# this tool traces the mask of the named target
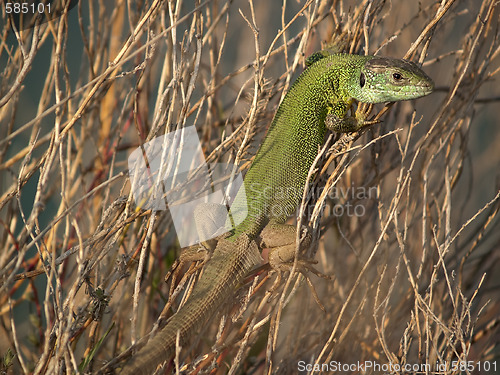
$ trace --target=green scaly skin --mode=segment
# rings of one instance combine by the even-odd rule
[[[432,80],[413,63],[398,59],[342,54],[329,55],[319,51],[308,60],[310,65],[295,82],[281,103],[270,127],[268,133],[245,178],[246,200],[248,204],[248,216],[234,231],[230,237],[219,241],[188,301],[168,321],[165,327],[125,365],[122,374],[132,375],[152,373],[158,365],[171,358],[175,353],[177,333],[181,346],[211,319],[219,308],[232,297],[235,289],[249,271],[262,261],[255,241],[267,223],[283,223],[294,211],[300,202],[308,172],[324,140],[327,129],[338,132],[349,132],[359,130],[363,125],[363,119],[346,116],[354,99],[367,103],[392,102],[417,98],[431,93],[434,87]],[[241,191],[231,209],[234,216],[244,206]]]

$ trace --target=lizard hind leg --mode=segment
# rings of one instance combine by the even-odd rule
[[[227,231],[225,225],[228,212],[226,207],[222,204],[208,203],[202,203],[197,206],[194,211],[194,219],[200,243],[182,249],[180,256],[172,265],[171,269],[166,275],[164,279],[165,283],[172,277],[171,289],[169,295],[173,295],[177,279],[183,268],[187,264],[195,264],[200,261],[201,263],[189,269],[185,276],[188,277],[202,268],[205,263],[209,260],[219,240],[227,235]]]
[[[294,264],[296,252],[296,226],[271,222],[262,230],[260,237],[261,240],[260,245],[261,248],[270,248],[267,256],[270,267],[279,272],[283,272],[290,271]],[[309,271],[319,277],[331,279],[331,277],[323,274],[319,271],[315,269],[312,265],[318,262],[314,260],[305,258],[300,255],[311,245],[312,237],[308,228],[304,227],[304,233],[301,238],[299,253],[299,258],[297,263],[298,271],[302,273]]]
[[[293,225],[280,224],[271,222],[265,227],[261,233],[261,247],[265,248],[269,248],[268,259],[270,267],[278,273],[278,278],[275,286],[280,285],[281,276],[283,272],[291,271],[294,264],[296,253],[296,227]],[[311,272],[317,276],[331,281],[334,277],[326,275],[319,271],[313,266],[318,262],[312,259],[298,258],[296,269],[304,277],[309,287],[316,302],[321,310],[325,312],[325,309],[319,298],[307,272]],[[305,228],[305,232],[301,239],[299,251],[299,256],[310,246],[312,239],[308,228]]]
[[[261,241],[261,248],[268,248],[268,262],[272,269],[279,271],[285,271],[290,269],[290,265],[293,265],[296,249],[296,227],[293,225],[282,224],[273,222],[270,222],[262,231],[260,235]],[[299,254],[304,252],[311,245],[311,236],[306,227],[306,232],[301,241],[299,252]]]

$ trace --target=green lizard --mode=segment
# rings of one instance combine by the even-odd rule
[[[270,254],[278,251],[280,256],[269,259],[293,260],[295,245],[295,226],[284,226],[284,222],[294,211],[300,202],[309,170],[324,140],[327,129],[337,132],[354,132],[367,124],[362,116],[353,117],[348,115],[353,100],[368,103],[393,102],[418,98],[431,93],[434,87],[432,80],[414,63],[400,59],[344,54],[327,55],[319,51],[308,60],[311,64],[294,83],[278,108],[267,135],[244,180],[248,210],[248,217],[236,227],[229,237],[219,240],[211,257],[205,265],[204,271],[187,302],[168,320],[165,327],[125,364],[121,374],[133,375],[153,373],[157,366],[175,355],[176,340],[178,335],[180,345],[184,345],[193,334],[209,321],[215,313],[233,294],[235,289],[249,271],[262,262],[258,247],[268,247],[274,249]],[[231,211],[239,210],[237,197]]]

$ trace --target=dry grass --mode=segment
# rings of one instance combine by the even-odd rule
[[[196,124],[208,162],[231,161],[246,169],[284,93],[303,68],[304,57],[321,48],[321,43],[335,41],[349,51],[409,58],[420,63],[437,84],[436,93],[417,101],[374,107],[383,122],[353,136],[330,137],[309,186],[317,201],[302,206],[301,223],[309,222],[316,234],[310,255],[319,261],[317,268],[336,277],[330,281],[308,275],[326,312],[322,312],[301,274],[286,275],[277,286],[275,273],[264,273],[243,288],[232,306],[225,307],[226,319],[216,319],[180,354],[186,373],[297,373],[301,364],[391,364],[395,374],[396,365],[429,364],[428,373],[455,374],[453,360],[472,365],[463,373],[488,373],[485,364],[500,367],[498,282],[500,237],[499,133],[498,129],[499,7],[495,0],[352,1],[282,2],[222,1],[164,1],[124,2],[82,2],[66,15],[15,34],[6,24],[4,3],[0,33],[0,338],[0,373],[95,373],[151,330],[163,309],[166,316],[179,307],[179,298],[168,298],[169,287],[162,282],[179,250],[170,214],[140,210],[132,199],[126,164],[128,154],[146,141],[187,124]],[[342,368],[345,373],[381,373],[371,368]]]

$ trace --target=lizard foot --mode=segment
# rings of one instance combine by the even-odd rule
[[[334,280],[334,275],[327,275],[316,269],[314,265],[318,263],[316,260],[310,259],[298,259],[295,270],[303,276],[307,283],[316,302],[322,311],[326,313],[326,310],[321,302],[313,284],[309,276],[309,272],[310,272],[317,276],[327,280]],[[277,279],[271,291],[273,291],[281,284],[283,275],[286,272],[291,272],[293,268],[294,262],[287,262],[285,263],[281,263],[278,265],[271,265],[271,268],[277,272]]]
[[[183,285],[186,280],[193,274],[202,268],[204,265],[210,258],[211,253],[204,247],[199,245],[195,245],[187,248],[182,251],[178,259],[175,260],[167,274],[165,276],[164,280],[166,284],[170,278],[171,280],[171,284],[169,294],[169,299],[173,296],[176,288],[177,280],[185,265],[190,264],[188,271],[184,274],[180,283]]]
[[[218,241],[227,237],[231,234],[225,233],[214,238],[209,241],[205,241],[200,244],[194,245],[183,249],[178,259],[175,260],[171,268],[165,276],[164,280],[166,284],[171,277],[172,279],[171,289],[169,295],[171,297],[173,292],[173,288],[180,273],[185,265],[191,263],[191,266],[183,277],[183,280],[188,278],[194,273],[201,269],[210,258]]]
[[[379,123],[379,120],[367,120],[371,111],[374,105],[360,102],[354,116],[350,115],[345,115],[344,117],[340,117],[334,110],[326,116],[325,122],[325,126],[329,129],[335,132],[340,133],[349,133],[358,131],[367,126]]]

